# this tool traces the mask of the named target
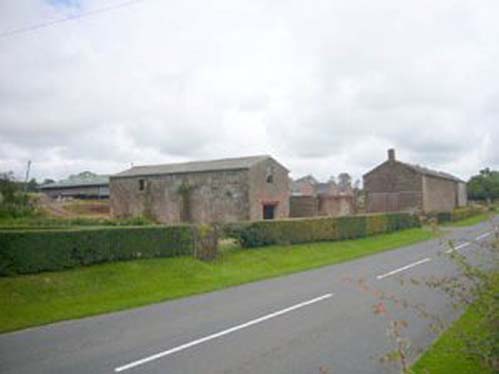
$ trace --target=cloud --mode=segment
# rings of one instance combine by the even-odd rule
[[[496,11],[499,5],[491,0],[472,4],[465,1],[425,1],[401,4],[396,0],[335,2],[219,0],[190,0],[182,1],[143,1],[112,11],[0,39],[0,170],[13,170],[20,176],[27,160],[32,159],[34,176],[59,178],[86,169],[109,173],[117,172],[130,165],[270,153],[292,170],[294,176],[313,173],[322,178],[347,170],[357,177],[385,159],[386,147],[397,147],[399,158],[449,171],[465,178],[486,166],[499,168],[498,87],[499,76]],[[1,32],[102,8],[102,2],[95,0],[22,0],[0,3]],[[119,5],[121,1],[111,0],[105,6]]]

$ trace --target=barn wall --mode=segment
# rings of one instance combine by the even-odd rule
[[[184,221],[195,222],[229,222],[249,219],[249,197],[248,170],[236,170],[234,171],[220,171],[141,177],[111,178],[110,186],[111,190],[111,212],[114,217],[150,216],[162,223],[176,223]],[[144,179],[146,182],[144,191],[139,191],[139,179]],[[190,192],[180,192],[186,189]]]
[[[460,184],[459,182],[457,186],[458,190],[458,195],[457,199],[458,203],[458,207],[463,207],[467,205],[467,188],[466,183],[461,182]]]
[[[269,159],[255,165],[250,169],[248,174],[249,178],[249,193],[250,215],[250,220],[259,220],[263,219],[263,204],[276,204],[275,217],[277,219],[289,217],[290,182],[287,169],[273,159]],[[267,183],[267,176],[272,173],[272,183]]]
[[[423,192],[422,179],[421,175],[401,163],[394,161],[387,161],[369,173],[364,176],[364,186],[366,193],[366,209],[368,213],[381,212],[404,211],[412,211],[421,210],[423,206]]]
[[[314,196],[290,196],[290,217],[313,217],[318,215],[318,198]]]
[[[439,178],[430,177],[425,175],[423,178],[423,187],[424,195],[423,204],[425,213],[451,211],[457,207],[458,196],[457,195],[457,183],[450,180]]]
[[[323,216],[333,216],[331,217],[351,215],[355,213],[355,200],[353,195],[343,196],[339,195],[333,196],[323,195],[319,196],[318,215]]]

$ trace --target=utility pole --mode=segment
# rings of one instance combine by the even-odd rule
[[[25,180],[24,191],[26,194],[28,187],[29,176],[31,165],[31,160],[28,160],[26,173]]]

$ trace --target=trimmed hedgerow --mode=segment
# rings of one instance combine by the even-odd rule
[[[6,230],[0,231],[0,275],[20,274],[59,270],[99,263],[135,259],[140,258],[167,257],[193,254],[196,243],[196,230],[194,226],[184,225],[180,226],[121,227],[38,230]]]
[[[441,223],[456,222],[462,220],[484,213],[485,209],[483,207],[475,206],[469,206],[467,207],[457,208],[450,212],[440,212],[436,214],[436,218],[438,223],[443,224]]]
[[[393,214],[379,214],[338,217],[295,219],[251,222],[228,225],[225,229],[225,234],[240,241],[242,246],[248,248],[277,244],[290,244],[321,241],[328,241],[358,238],[414,227],[420,227],[420,222],[417,216],[403,213],[395,213]]]

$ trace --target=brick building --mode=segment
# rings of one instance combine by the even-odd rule
[[[387,160],[363,176],[366,195],[366,206],[367,212],[408,211],[428,213],[450,211],[457,207],[465,206],[467,202],[466,183],[460,179],[447,173],[436,171],[423,167],[402,162],[396,160],[395,151],[390,148]]]
[[[309,175],[292,181],[292,195],[290,199],[290,217],[336,216],[341,216],[350,215],[355,213],[355,195],[352,188],[342,189],[334,182],[328,182],[324,183],[317,181],[313,176]]]
[[[184,163],[133,167],[110,178],[111,212],[114,217],[149,216],[160,222],[166,223],[189,222],[229,222],[245,220],[257,220],[289,217],[289,170],[269,156],[248,157]]]

